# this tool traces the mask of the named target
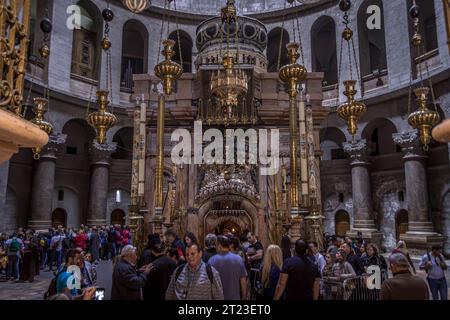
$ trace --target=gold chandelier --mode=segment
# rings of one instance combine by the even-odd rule
[[[48,99],[39,97],[33,99],[34,103],[33,110],[36,116],[30,121],[38,126],[42,130],[49,136],[53,133],[53,125],[45,120],[44,115],[47,111],[46,107],[48,104]],[[41,151],[42,151],[42,147],[37,147],[33,148],[32,147],[33,157],[35,160],[39,160]]]
[[[181,65],[171,60],[175,54],[173,48],[175,44],[175,41],[168,39],[163,41],[164,48],[162,53],[165,57],[165,60],[157,64],[154,69],[155,75],[162,80],[164,92],[166,95],[170,95],[173,91],[173,86],[176,81],[181,77],[183,70]]]
[[[247,93],[248,87],[248,79],[246,74],[242,70],[234,68],[234,57],[230,55],[226,55],[223,59],[223,71],[219,70],[212,76],[211,83],[211,93],[217,97],[224,111],[224,114],[230,117],[234,116],[233,110],[238,106],[239,98]]]
[[[139,13],[143,11],[149,7],[150,3],[148,0],[122,0],[122,2],[128,9],[134,13]]]
[[[361,94],[363,94],[361,76],[360,78],[359,73],[356,55],[354,48],[353,32],[349,25],[349,19],[348,12],[351,7],[351,2],[348,0],[341,0],[339,4],[340,9],[344,12],[344,23],[345,27],[342,33],[341,44],[341,52],[340,56],[342,57],[342,53],[344,45],[343,42],[345,39],[348,49],[348,63],[350,71],[350,80],[343,81],[345,88],[344,94],[347,98],[347,101],[341,104],[337,108],[337,113],[340,118],[346,122],[348,127],[347,130],[353,137],[356,133],[358,128],[358,122],[361,117],[366,111],[366,105],[361,101],[355,101],[355,95],[357,94],[356,85],[357,81],[353,79],[353,64],[354,63],[361,90]],[[353,49],[353,63],[352,62],[352,47]],[[338,78],[338,93],[339,91],[339,80]],[[341,74],[341,69],[339,68],[339,74]]]
[[[222,63],[218,65],[218,70],[212,74],[210,88],[211,94],[217,98],[219,105],[222,110],[222,115],[218,114],[216,117],[216,122],[222,122],[226,125],[231,121],[237,123],[238,119],[237,114],[237,109],[239,105],[239,101],[241,97],[245,96],[248,90],[248,78],[244,71],[240,68],[239,59],[239,51],[238,32],[239,26],[237,16],[237,11],[234,0],[227,0],[227,4],[221,10],[221,15],[222,21],[221,30],[226,33],[226,39],[227,47],[224,53],[222,49],[222,32],[220,42],[221,46],[219,52],[222,59]],[[230,32],[232,24],[235,26],[234,31],[235,35],[236,55],[232,55],[230,51]]]
[[[114,13],[109,7],[103,10],[102,15],[105,22],[105,34],[101,42],[102,49],[106,52],[106,90],[99,90],[96,92],[97,98],[98,110],[88,114],[87,119],[88,123],[95,129],[97,134],[96,139],[99,144],[104,144],[106,141],[106,135],[108,130],[117,124],[118,121],[115,115],[107,110],[110,103],[108,99],[109,94],[108,87],[112,90],[112,82],[111,51],[110,53],[111,44],[109,37],[109,23],[114,19]]]
[[[410,93],[408,103],[408,123],[415,129],[419,130],[419,139],[425,150],[427,150],[432,138],[431,133],[431,129],[440,122],[440,117],[437,111],[427,108],[427,104],[430,92],[431,92],[432,102],[435,107],[436,105],[431,79],[429,80],[430,88],[422,85],[420,87],[413,90],[416,97],[418,108],[415,112],[410,112],[411,97],[412,83],[410,86]],[[412,37],[412,45],[416,50],[418,57],[421,53],[421,49],[423,44],[423,39],[419,31],[419,17],[420,13],[419,8],[413,0],[413,5],[410,9],[410,15],[413,20],[413,25],[414,33]],[[420,62],[418,65],[419,77],[423,84],[423,77]],[[427,77],[430,78],[427,62],[425,60]]]

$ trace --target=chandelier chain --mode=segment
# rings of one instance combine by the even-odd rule
[[[285,20],[286,16],[287,0],[286,1],[284,5],[283,16],[281,28],[280,37],[279,48],[278,52],[277,67],[277,71],[280,70],[281,65],[281,58],[282,48],[284,33]]]
[[[179,23],[178,19],[178,15],[176,13],[175,16],[176,25],[177,31],[176,29],[178,45],[180,64],[183,69],[183,61],[181,44],[180,33]],[[175,12],[177,11],[176,2],[176,0],[173,0],[174,4],[174,8]]]

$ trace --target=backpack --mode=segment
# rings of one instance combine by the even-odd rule
[[[206,269],[208,277],[212,285],[214,282],[214,277],[211,265],[207,264],[206,265]],[[178,279],[181,273],[185,268],[188,265],[186,264],[183,265],[178,267],[175,271],[175,280],[179,280]]]
[[[56,274],[56,275],[51,281],[47,290],[44,294],[44,300],[46,300],[57,293],[57,278],[58,278],[60,274],[64,272],[64,269],[61,270],[61,271]]]
[[[21,246],[19,241],[17,239],[13,239],[10,245],[9,250],[11,252],[16,252],[20,251]]]

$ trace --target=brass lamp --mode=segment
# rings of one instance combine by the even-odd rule
[[[122,0],[123,4],[131,11],[134,13],[139,13],[143,11],[148,8],[150,4],[148,0]]]
[[[106,134],[108,130],[112,127],[117,124],[117,119],[115,115],[107,111],[107,106],[109,105],[108,96],[109,92],[105,90],[100,90],[96,92],[97,98],[97,103],[99,106],[99,110],[89,114],[87,119],[89,124],[95,128],[97,133],[96,139],[99,144],[104,144],[106,140]]]
[[[419,131],[419,137],[422,144],[427,148],[431,140],[431,128],[440,122],[440,118],[439,114],[435,111],[431,110],[427,108],[426,103],[428,99],[428,95],[431,89],[427,87],[421,87],[414,90],[414,91],[418,105],[418,110],[412,113],[408,117],[408,122],[411,126]]]
[[[297,59],[300,57],[299,50],[299,43],[289,43],[287,46],[288,52],[289,64],[285,65],[280,69],[279,74],[280,80],[286,84],[287,93],[288,93],[290,97],[297,95],[298,91],[298,86],[299,82],[306,79],[307,71],[305,67],[297,63]]]
[[[31,120],[31,122],[38,126],[42,130],[47,133],[48,137],[52,134],[53,130],[53,125],[44,119],[44,114],[47,112],[46,107],[48,103],[48,100],[44,98],[33,98],[34,104],[33,110],[36,115],[34,119]],[[33,157],[35,160],[39,160],[41,151],[42,151],[42,147],[32,147]]]
[[[357,130],[357,125],[358,121],[362,115],[366,110],[366,105],[362,102],[355,101],[354,97],[358,91],[355,89],[356,81],[354,80],[348,80],[344,81],[345,89],[344,94],[347,98],[347,102],[344,103],[338,106],[337,113],[340,118],[347,122],[348,127],[348,131],[351,135],[355,135]]]
[[[248,78],[242,70],[234,68],[234,57],[228,54],[223,59],[223,65],[224,71],[218,70],[211,80],[211,93],[218,97],[220,104],[224,110],[224,114],[230,119],[233,117],[233,111],[238,105],[238,99],[243,95],[245,95],[248,89]]]
[[[181,66],[177,63],[171,60],[175,54],[173,47],[175,45],[175,41],[168,39],[163,41],[164,48],[162,53],[165,57],[165,60],[156,65],[154,71],[156,76],[162,80],[164,93],[169,96],[173,91],[173,86],[176,80],[177,80],[181,77],[183,70]]]

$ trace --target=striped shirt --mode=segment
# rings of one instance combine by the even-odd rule
[[[217,270],[211,267],[213,275],[213,282],[211,283],[207,273],[206,264],[202,261],[200,265],[193,271],[189,265],[184,265],[179,267],[183,269],[177,279],[175,281],[176,269],[172,275],[170,283],[166,292],[166,300],[223,300],[224,298],[222,285],[220,276]]]

